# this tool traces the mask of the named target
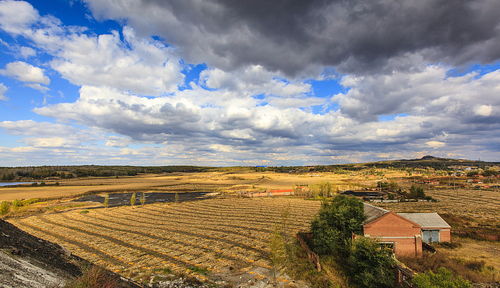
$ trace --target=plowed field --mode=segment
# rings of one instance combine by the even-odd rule
[[[62,245],[78,256],[111,269],[127,277],[142,280],[153,271],[163,270],[189,274],[202,280],[219,275],[236,275],[253,271],[265,271],[271,267],[268,259],[269,251],[269,239],[276,224],[282,224],[282,211],[289,210],[288,232],[292,235],[298,231],[309,229],[309,223],[319,209],[321,202],[284,198],[267,198],[257,199],[230,198],[226,199],[212,199],[192,202],[148,205],[133,207],[123,207],[92,209],[87,213],[76,210],[63,213],[41,215],[20,219],[9,220],[22,229],[37,236]]]

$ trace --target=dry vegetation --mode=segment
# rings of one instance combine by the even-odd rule
[[[268,259],[268,243],[275,224],[280,222],[280,216],[283,209],[290,209],[289,233],[293,234],[300,230],[307,230],[311,219],[319,209],[320,202],[289,198],[239,199],[230,199],[213,199],[193,202],[166,204],[154,204],[141,207],[123,207],[104,209],[94,209],[85,214],[75,211],[10,220],[17,226],[34,235],[57,243],[66,247],[77,255],[129,277],[139,280],[145,280],[158,271],[190,274],[201,279],[222,277],[227,279],[242,273],[258,274],[271,268]],[[269,275],[254,275],[257,279]]]
[[[250,275],[256,279],[267,277],[270,269],[269,256],[269,239],[276,223],[280,222],[281,212],[290,204],[290,234],[300,230],[308,230],[310,221],[319,209],[320,202],[293,198],[270,198],[250,199],[233,197],[242,191],[262,191],[268,189],[289,189],[296,185],[311,185],[328,182],[332,184],[334,191],[376,186],[377,181],[394,181],[407,190],[412,183],[406,171],[394,169],[367,169],[358,171],[297,173],[253,172],[243,168],[224,171],[196,173],[176,173],[128,177],[88,178],[59,180],[60,186],[0,188],[0,201],[5,200],[40,198],[61,198],[53,201],[37,203],[21,208],[7,216],[25,216],[35,211],[35,216],[24,218],[10,218],[11,222],[30,233],[62,245],[81,257],[109,268],[125,276],[140,280],[148,281],[151,276],[171,273],[192,275],[201,280],[223,278],[230,282],[235,281],[242,275]],[[439,202],[376,203],[376,205],[398,212],[439,212],[452,226],[454,232],[481,231],[497,234],[500,226],[500,202],[499,191],[464,189],[439,189],[427,185],[425,192]],[[119,207],[104,209],[88,209],[103,207],[96,203],[86,204],[71,202],[76,196],[83,194],[100,194],[125,191],[153,193],[158,192],[218,192],[222,198],[180,203],[146,205],[141,207]],[[453,249],[438,248],[446,257],[460,261],[484,263],[494,269],[488,275],[495,277],[500,269],[500,254],[498,242],[488,242],[458,237],[453,238],[462,245]],[[58,214],[42,212],[53,212],[60,210],[69,210]],[[419,176],[418,172],[412,171],[412,177]]]
[[[40,198],[42,199],[72,197],[83,194],[90,193],[128,191],[148,192],[182,191],[217,191],[229,193],[240,191],[292,188],[295,184],[308,185],[323,182],[331,182],[335,189],[341,190],[372,186],[382,177],[359,172],[351,172],[343,174],[327,173],[316,173],[294,174],[267,172],[252,172],[245,169],[240,169],[236,171],[226,172],[182,173],[174,173],[163,175],[143,175],[131,177],[114,177],[100,178],[94,177],[75,179],[57,180],[60,186],[33,186],[11,187],[0,187],[0,201],[5,200]],[[385,177],[400,177],[405,174],[396,170],[383,169]],[[47,185],[55,184],[55,180],[47,181]]]
[[[498,229],[500,226],[500,218],[497,216],[500,215],[500,191],[456,189],[458,190],[442,189],[444,190],[427,190],[425,193],[440,201],[436,202],[416,202],[394,203],[377,203],[377,205],[396,212],[436,212],[443,215],[448,222],[454,227],[455,232],[465,228]]]

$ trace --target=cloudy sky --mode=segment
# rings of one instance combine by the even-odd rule
[[[419,157],[424,155],[500,161],[500,10],[500,0],[459,1],[437,0],[414,1],[376,0],[336,1],[268,0],[60,0],[0,1],[0,166],[49,165],[57,164],[204,165],[287,165],[330,164]]]

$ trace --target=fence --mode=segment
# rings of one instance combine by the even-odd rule
[[[310,249],[307,243],[307,240],[310,240],[312,237],[312,233],[300,232],[296,234],[296,236],[302,248],[306,251],[309,261],[315,266],[316,270],[320,272],[321,270],[321,265],[319,256]]]

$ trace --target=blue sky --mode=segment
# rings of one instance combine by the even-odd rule
[[[411,21],[403,18],[379,17],[380,11],[367,9],[365,17],[378,19],[381,31],[372,31],[374,25],[348,17],[356,8],[333,2],[322,9],[305,3],[299,10],[290,6],[273,8],[304,12],[272,13],[273,9],[257,16],[251,11],[266,3],[257,0],[250,9],[242,9],[237,4],[191,1],[153,4],[138,0],[122,5],[121,1],[9,1],[0,1],[0,166],[92,164],[171,165],[183,164],[208,165],[299,165],[344,163],[418,157],[429,154],[445,157],[499,161],[500,119],[500,61],[491,43],[500,39],[498,31],[487,28],[499,20],[486,13],[483,23],[442,23],[450,32],[469,26],[470,31],[456,31],[464,35],[478,35],[473,29],[482,29],[482,37],[466,37],[471,42],[458,44],[450,37],[415,32],[415,41],[406,37],[411,31],[391,31],[395,21]],[[423,14],[416,25],[425,26],[426,19],[452,12],[436,10],[436,15]],[[319,13],[329,25],[318,25],[309,13]],[[345,11],[342,17],[330,18],[337,11]],[[470,7],[461,7],[472,14],[478,12]],[[355,26],[359,34],[350,33]]]

